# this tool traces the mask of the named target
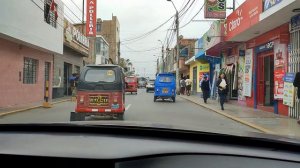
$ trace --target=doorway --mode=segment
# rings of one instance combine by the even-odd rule
[[[192,88],[193,86],[192,90],[192,94],[196,94],[197,92],[197,67],[193,67],[193,80],[192,78],[193,82]]]
[[[69,82],[69,78],[71,77],[72,73],[72,64],[71,64],[64,62],[64,86],[63,84],[64,90],[64,95],[71,95],[71,93],[69,85],[70,85]]]
[[[257,103],[258,105],[269,106],[273,106],[274,100],[274,54],[271,52],[267,52],[269,53],[263,53],[258,55],[257,78],[258,76],[257,85]]]

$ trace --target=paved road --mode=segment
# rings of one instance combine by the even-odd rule
[[[257,132],[257,131],[247,126],[241,124],[215,113],[214,112],[192,103],[177,96],[176,103],[171,102],[153,102],[153,93],[146,93],[144,89],[140,89],[137,95],[126,95],[126,106],[128,109],[125,113],[125,120],[130,121],[142,121],[166,124],[177,125],[182,127],[207,131],[230,133],[238,133],[248,131],[253,132]],[[54,107],[49,109],[43,108],[36,109],[5,116],[0,119],[0,123],[22,123],[51,122],[69,122],[69,112],[74,110],[75,102],[66,102],[54,105]]]

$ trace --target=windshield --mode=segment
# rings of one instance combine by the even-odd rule
[[[115,81],[116,79],[115,71],[111,70],[103,69],[91,69],[87,70],[84,77],[84,81],[89,82],[110,82],[110,83]]]
[[[159,78],[159,82],[164,83],[169,82],[173,82],[173,78],[171,77],[164,76],[160,76]]]
[[[83,120],[90,124],[109,122],[116,124],[116,119],[123,123],[133,123],[141,125],[148,123],[154,127],[164,125],[173,128],[228,134],[253,133],[271,134],[295,137],[300,137],[300,57],[300,25],[299,0],[150,0],[23,0],[19,1],[1,0],[0,13],[0,124],[13,123],[62,123],[73,124]]]

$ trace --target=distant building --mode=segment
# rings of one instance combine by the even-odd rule
[[[99,17],[97,20],[97,28],[96,26],[97,35],[98,37],[102,36],[108,44],[109,48],[109,54],[108,52],[109,58],[109,63],[115,64],[119,64],[120,60],[120,25],[118,20],[116,16],[112,16],[112,20],[101,20]],[[77,23],[79,24],[75,24],[75,25],[78,29],[82,29],[85,35],[85,23]]]

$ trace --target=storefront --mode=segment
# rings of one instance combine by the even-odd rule
[[[193,57],[186,61],[185,64],[188,65],[189,65],[189,69],[190,79],[191,79],[193,83],[192,84],[192,90],[191,88],[192,94],[197,95],[201,95],[202,93],[200,86],[200,83],[203,78],[203,75],[209,75],[210,69],[210,67],[209,62],[196,56],[193,56]]]
[[[64,46],[62,55],[54,55],[54,69],[53,94],[53,98],[57,98],[62,97],[67,95],[71,95],[70,85],[69,78],[75,73],[80,73],[80,71],[84,65],[84,58],[88,57],[89,53],[89,39],[86,37],[77,29],[65,19],[64,22],[64,42],[63,46]]]
[[[289,73],[293,73],[294,75],[298,72],[300,72],[300,61],[299,63],[300,56],[300,52],[299,54],[300,48],[300,14],[297,15],[291,18],[290,25],[290,41],[288,63],[288,71]],[[291,100],[291,104],[289,107],[289,116],[293,118],[299,119],[300,115],[300,105],[299,101],[294,101],[299,99],[297,96],[296,92],[300,92],[299,87],[298,89],[292,88],[292,89],[296,90],[293,93]]]
[[[270,31],[247,42],[247,49],[253,49],[253,65],[254,67],[252,72],[253,74],[253,97],[247,97],[247,104],[254,107],[283,115],[288,115],[288,107],[283,105],[283,91],[284,83],[283,78],[287,70],[287,61],[288,50],[289,36],[287,35],[289,31],[289,24],[285,24]]]

